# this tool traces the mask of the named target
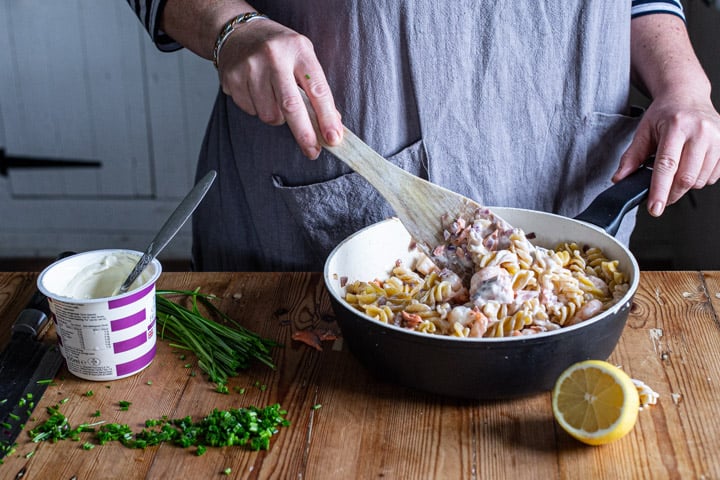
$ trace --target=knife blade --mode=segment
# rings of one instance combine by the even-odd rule
[[[47,383],[39,381],[54,378],[64,361],[60,351],[56,345],[41,341],[38,337],[47,325],[49,309],[45,296],[38,291],[33,296],[29,304],[18,316],[13,326],[10,342],[0,355],[0,460],[11,451],[20,432],[47,388]]]

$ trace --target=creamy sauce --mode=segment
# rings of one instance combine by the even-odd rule
[[[62,293],[65,297],[77,299],[93,299],[111,297],[125,280],[139,259],[139,255],[119,252],[104,256],[98,262],[94,262],[83,267],[70,281]],[[146,283],[151,278],[151,273],[146,269],[133,283],[129,290],[137,288]]]

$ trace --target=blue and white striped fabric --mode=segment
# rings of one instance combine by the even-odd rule
[[[683,7],[680,0],[632,0],[632,18],[636,18],[645,15],[663,13],[676,15],[685,21],[685,17]]]
[[[164,32],[160,30],[158,25],[160,16],[166,0],[127,0],[128,4],[132,7],[135,13],[153,40],[159,50],[168,52],[180,49],[182,46]]]

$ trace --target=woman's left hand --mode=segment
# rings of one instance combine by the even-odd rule
[[[655,155],[652,180],[647,204],[649,213],[654,216],[660,216],[667,205],[673,204],[691,189],[699,189],[717,182],[720,177],[720,116],[713,106],[709,98],[694,98],[692,93],[682,92],[676,95],[658,98],[653,101],[642,118],[633,140],[621,159],[620,165],[612,180],[616,182],[633,172],[651,155]]]
[[[717,182],[720,177],[720,116],[711,102],[711,83],[694,52],[685,23],[678,15],[663,13],[640,16],[631,20],[631,75],[634,83],[653,100],[641,121],[632,142],[622,157],[613,181],[618,181],[633,172],[651,155],[656,155],[647,205],[651,215],[660,217],[666,206],[676,202],[691,189],[699,189]]]

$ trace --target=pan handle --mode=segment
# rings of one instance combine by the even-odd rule
[[[604,230],[610,235],[615,236],[625,214],[638,205],[647,198],[653,170],[654,156],[651,156],[632,174],[600,193],[583,212],[573,218],[596,225]]]

